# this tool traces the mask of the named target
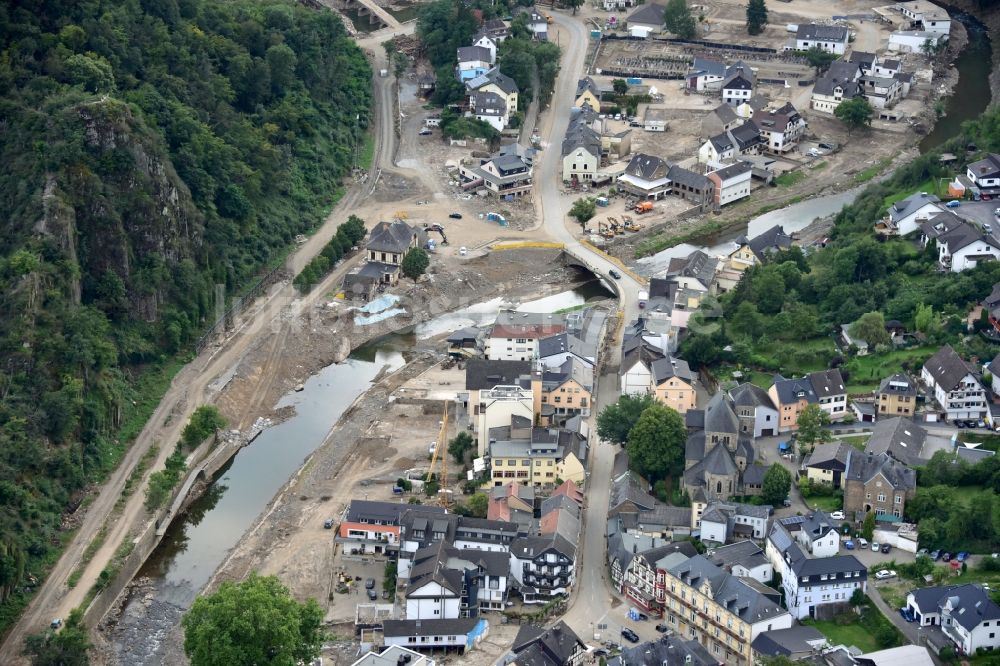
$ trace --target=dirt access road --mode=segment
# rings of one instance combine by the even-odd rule
[[[144,508],[144,491],[150,473],[162,468],[191,412],[210,398],[212,381],[236,363],[252,346],[261,330],[270,325],[280,325],[281,315],[291,308],[307,308],[352,267],[349,261],[301,300],[289,281],[277,284],[249,308],[242,318],[243,323],[221,344],[211,346],[178,373],[143,430],[87,509],[76,534],[0,647],[0,664],[23,663],[22,648],[26,635],[42,630],[56,617],[64,617],[81,603],[122,542],[149,519]],[[391,166],[395,147],[393,86],[391,77],[378,77],[377,70],[386,66],[384,51],[378,46],[388,35],[375,34],[358,43],[373,54],[373,85],[376,115],[376,139],[372,178],[351,187],[317,232],[288,258],[286,268],[294,274],[319,253],[349,213],[357,210],[371,193],[374,177],[380,167]],[[159,446],[159,454],[119,513],[113,512],[126,481],[138,463],[154,444]],[[76,585],[70,590],[66,582],[81,560],[86,549],[106,524],[107,534],[102,545],[93,556]],[[274,352],[279,349],[282,336],[275,336]],[[252,413],[248,406],[246,418]],[[265,383],[271,379],[262,375]]]

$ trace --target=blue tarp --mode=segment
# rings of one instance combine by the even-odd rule
[[[778,450],[781,452],[785,452],[791,450],[792,447],[790,442],[779,442],[778,446]]]

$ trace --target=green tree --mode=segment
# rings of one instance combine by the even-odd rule
[[[222,429],[228,424],[215,405],[202,405],[195,409],[189,421],[182,430],[181,439],[182,445],[189,450],[193,449],[210,436]]]
[[[627,93],[628,89],[628,83],[623,79],[614,79],[612,82],[613,89],[616,95],[623,96]]]
[[[852,594],[849,602],[852,607],[858,608],[867,604],[868,603],[868,599],[863,590],[857,587]]]
[[[690,39],[696,36],[697,32],[697,23],[688,6],[686,0],[668,0],[664,13],[664,23],[668,31],[674,34],[681,39]]]
[[[653,481],[679,475],[684,469],[684,453],[687,434],[683,418],[672,408],[656,403],[645,409],[629,433],[626,447],[632,469]]]
[[[575,200],[569,212],[570,216],[575,218],[579,223],[584,224],[596,215],[596,203],[594,199],[590,197],[586,197]]]
[[[916,330],[928,336],[932,336],[938,333],[941,327],[940,318],[935,312],[933,306],[921,303],[917,306],[914,317],[914,326]]]
[[[809,404],[799,413],[798,421],[797,439],[800,445],[800,450],[804,456],[817,444],[827,442],[830,437],[829,431],[824,427],[830,423],[829,416],[816,404]]]
[[[788,657],[783,655],[776,655],[774,656],[767,656],[760,659],[756,662],[761,666],[795,666],[796,663]]]
[[[642,394],[634,395],[624,394],[614,403],[603,408],[597,418],[597,429],[598,435],[601,439],[621,445],[627,443],[630,432],[644,411],[656,402],[650,394]]]
[[[448,444],[448,453],[452,456],[456,463],[461,464],[465,463],[465,457],[467,452],[474,449],[476,444],[471,435],[465,431],[460,431]]]
[[[818,47],[813,47],[805,51],[799,51],[798,54],[806,58],[807,62],[815,69],[817,75],[822,74],[829,67],[831,63],[838,59],[839,55],[828,52]]]
[[[875,515],[874,511],[869,511],[866,515],[863,522],[861,531],[862,535],[867,541],[872,541],[875,527]]]
[[[419,247],[415,247],[407,251],[403,258],[401,266],[403,274],[415,281],[426,272],[430,262],[426,251]]]
[[[749,0],[746,11],[746,25],[748,34],[755,35],[761,34],[768,23],[768,10],[766,6],[765,0]]]
[[[742,335],[752,340],[756,340],[762,335],[764,328],[764,318],[758,310],[756,305],[749,301],[743,301],[737,308],[735,313],[732,316],[732,331],[735,336]]]
[[[489,504],[489,499],[486,494],[482,492],[479,492],[474,494],[467,500],[466,505],[472,517],[481,518],[486,518],[487,516]]]
[[[877,311],[873,311],[865,314],[850,326],[850,336],[865,340],[873,351],[878,346],[888,346],[891,342],[891,338],[885,326],[885,321],[881,312]]]
[[[72,610],[60,632],[48,631],[27,637],[24,654],[30,658],[32,666],[85,666],[89,664],[88,651],[91,647],[87,630],[83,620],[83,613],[80,607]]]
[[[859,97],[841,102],[834,111],[834,115],[844,123],[851,133],[856,129],[870,126],[873,115],[873,110],[869,102],[864,97]]]
[[[384,566],[384,571],[382,585],[383,591],[390,595],[395,592],[397,584],[397,577],[398,573],[397,562],[393,560],[387,560]]]
[[[576,16],[578,8],[584,4],[584,0],[564,0],[565,4],[573,9],[573,15]]]
[[[789,496],[792,480],[790,472],[784,467],[777,463],[773,463],[765,474],[762,484],[762,498],[764,502],[775,506],[779,505]]]
[[[185,652],[193,666],[229,666],[233,664],[244,664],[292,666],[309,662],[318,656],[324,635],[321,626],[324,614],[314,598],[299,604],[275,576],[263,577],[254,572],[240,583],[224,582],[215,593],[199,597],[182,619]]]
[[[755,301],[760,311],[765,314],[774,314],[781,311],[785,300],[786,290],[784,280],[780,272],[770,267],[766,267],[755,273],[752,282],[752,289]]]

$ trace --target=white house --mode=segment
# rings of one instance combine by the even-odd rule
[[[712,137],[705,141],[699,149],[698,154],[698,162],[704,164],[718,163],[728,161],[734,158],[736,154],[736,143],[730,136],[728,130]]]
[[[970,367],[949,345],[945,345],[926,362],[921,370],[921,380],[926,386],[934,391],[935,400],[947,420],[964,419],[976,420],[985,418],[988,408],[984,389]]]
[[[844,54],[848,43],[848,31],[847,27],[824,25],[812,23],[808,24],[798,24],[796,32],[794,50],[804,51],[815,48],[834,54]]]
[[[990,234],[986,234],[969,224],[962,223],[936,238],[939,265],[956,273],[973,268],[981,261],[990,261],[1000,258],[1000,243]]]
[[[887,215],[890,226],[894,228],[899,236],[905,236],[918,230],[922,222],[945,210],[940,204],[940,200],[937,196],[923,192],[912,195],[893,204],[889,209]]]
[[[758,129],[764,142],[764,149],[768,152],[775,154],[783,154],[793,149],[797,146],[807,127],[806,121],[790,102],[776,110],[761,111],[754,114],[751,121]]]
[[[751,188],[752,164],[746,161],[741,161],[734,164],[711,170],[706,175],[715,185],[714,203],[717,208],[749,196]]]
[[[726,77],[722,85],[722,96],[723,102],[731,106],[736,106],[750,100],[753,95],[755,83],[755,73],[745,62],[738,61],[726,69]]]
[[[819,606],[834,605],[848,611],[850,598],[856,589],[866,590],[867,569],[854,555],[840,555],[818,558],[808,558],[783,525],[777,522],[773,525],[768,538],[765,551],[775,568],[776,572],[781,574],[786,606],[795,619],[815,617]]]
[[[507,426],[511,425],[511,419],[517,417],[526,420],[528,424],[534,423],[535,419],[533,390],[517,386],[501,386],[494,387],[487,391],[480,391],[480,403],[474,407],[478,412],[477,424],[478,442],[478,453],[480,458],[488,452],[489,432],[491,428]]]
[[[726,77],[726,67],[723,62],[707,58],[695,57],[692,65],[686,75],[686,85],[689,90],[700,92],[708,90],[719,90]]]
[[[778,412],[767,391],[751,383],[744,383],[730,390],[729,396],[740,423],[740,431],[756,438],[776,435],[779,421]]]
[[[506,153],[484,160],[477,166],[460,166],[460,173],[463,189],[482,186],[494,194],[500,196],[521,196],[531,191],[533,168],[532,164],[525,161],[523,157],[515,153]]]
[[[836,61],[832,63],[826,73],[815,82],[813,89],[810,104],[814,110],[832,114],[841,102],[861,96],[863,92],[859,82],[863,74],[861,65],[857,62]]]
[[[575,562],[576,544],[557,532],[550,535],[516,539],[510,546],[510,573],[520,586],[525,603],[546,603],[554,597],[567,595],[575,579]]]
[[[496,93],[479,91],[469,95],[469,108],[465,116],[470,116],[487,123],[499,132],[505,128],[509,121],[509,110],[505,99]]]
[[[951,20],[946,10],[926,0],[911,0],[899,3],[895,6],[903,15],[913,23],[918,24],[923,31],[935,33],[944,36],[949,36]]]
[[[759,546],[750,540],[743,540],[707,551],[705,556],[713,563],[737,577],[744,578],[751,578],[763,584],[769,583],[773,577],[773,566]]]
[[[815,558],[831,557],[838,554],[840,542],[838,529],[839,525],[825,512],[817,511],[805,518],[798,526],[798,530],[794,532],[794,536],[801,546]]]
[[[847,414],[847,394],[844,381],[839,369],[834,369],[810,373],[807,377],[817,398],[820,409],[827,413],[831,421],[837,421],[843,419]]]
[[[890,52],[913,53],[922,53],[928,46],[932,47],[936,47],[941,38],[939,33],[924,31],[897,31],[891,33],[888,42],[887,48]]]
[[[392,646],[407,647],[414,649],[428,649],[449,648],[462,650],[471,649],[481,640],[489,635],[489,624],[486,619],[471,617],[450,619],[410,620],[383,620],[383,643],[388,646],[386,653]],[[405,661],[411,655],[396,655],[395,660],[386,663],[397,666]],[[378,663],[360,662],[367,666],[383,666]],[[426,666],[417,661],[409,661],[413,666]],[[425,665],[433,666],[435,662],[431,661]]]
[[[428,578],[414,580],[411,570],[411,578],[406,594],[406,619],[451,619],[460,617],[462,597],[462,573],[455,571],[446,571],[436,580]]]
[[[967,176],[980,191],[988,194],[992,194],[1000,190],[1000,155],[991,153],[983,159],[967,165]]]
[[[763,539],[767,532],[768,515],[771,507],[767,505],[752,505],[736,503],[718,502],[706,505],[699,502],[692,502],[692,528],[701,528],[701,541],[725,544],[738,535],[756,539]]]
[[[640,342],[639,344],[625,353],[622,360],[622,376],[621,385],[623,394],[630,395],[637,395],[648,394],[652,392],[652,365],[655,361],[664,358],[664,354],[658,349],[644,342]]]
[[[570,126],[562,145],[562,176],[564,181],[590,181],[596,176],[600,165],[601,151],[601,136],[585,123],[577,123]]]
[[[667,177],[668,165],[661,158],[637,152],[632,158],[622,174],[617,179],[618,189],[645,199],[659,200],[670,191],[670,181]]]
[[[498,45],[498,40],[492,36],[485,32],[481,32],[474,36],[472,46],[484,48],[488,50],[490,54],[489,62],[493,65],[496,61],[496,57]]]
[[[1000,647],[1000,608],[981,585],[975,584],[916,589],[907,596],[906,607],[912,610],[920,626],[939,626],[944,634],[953,641],[958,652],[963,655],[975,655],[978,650],[992,651]]]
[[[900,81],[895,77],[873,76],[863,76],[860,83],[865,97],[871,106],[878,109],[889,108],[902,98],[903,87]]]

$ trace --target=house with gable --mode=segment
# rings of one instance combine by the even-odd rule
[[[906,465],[912,467],[923,466],[931,456],[923,453],[928,436],[924,428],[910,419],[903,417],[892,417],[879,420],[875,425],[871,436],[865,447],[865,453],[876,454],[886,453]]]
[[[691,542],[673,542],[636,553],[629,563],[623,578],[623,591],[626,598],[647,612],[651,612],[662,617],[665,600],[665,571],[670,568],[696,555],[697,551]]]
[[[645,37],[651,34],[659,34],[663,29],[664,23],[665,5],[654,3],[647,3],[642,5],[628,16],[626,20],[626,27],[629,32],[630,36],[640,36]]]
[[[691,202],[697,205],[703,206],[713,203],[715,191],[715,184],[706,176],[674,164],[668,170],[667,177],[670,182],[670,194]]]
[[[533,180],[533,166],[517,153],[507,153],[480,160],[478,165],[460,166],[459,171],[463,189],[483,187],[493,195],[519,197],[531,191]],[[484,93],[496,97],[493,93]]]
[[[839,535],[839,523],[832,519],[828,513],[821,511],[817,511],[805,516],[793,516],[779,521],[787,527],[801,547],[814,558],[832,557],[839,553],[840,540]]]
[[[916,472],[886,453],[875,454],[857,451],[852,448],[848,453],[848,461],[844,476],[844,511],[846,515],[863,519],[864,515],[872,511],[877,515],[886,515],[901,518],[904,514],[906,501],[914,497],[916,490]]]
[[[775,110],[769,110],[756,113],[751,120],[758,130],[762,138],[764,151],[774,154],[784,154],[794,149],[804,134],[807,127],[806,121],[790,102]]]
[[[607,661],[608,666],[721,666],[722,662],[719,657],[713,657],[706,648],[694,640],[685,640],[678,636],[666,634],[661,636],[656,640],[640,644],[636,646],[623,648],[621,654]]]
[[[813,48],[817,48],[825,52],[842,55],[846,52],[846,47],[848,43],[849,32],[847,27],[811,23],[807,24],[799,24],[796,31],[794,43],[785,47],[786,50],[807,51]]]
[[[962,222],[936,238],[938,257],[938,263],[944,268],[956,273],[973,268],[980,262],[997,260],[1000,256],[1000,242],[995,239],[992,234],[986,234],[981,229],[966,222]]]
[[[395,219],[391,222],[381,221],[371,230],[366,246],[366,256],[367,264],[373,267],[378,274],[378,283],[393,285],[398,282],[403,257],[410,249],[423,246],[426,242],[426,234],[422,229],[414,227],[399,219]]]
[[[740,423],[740,432],[756,438],[776,435],[778,427],[778,412],[769,396],[765,390],[751,383],[744,383],[730,390],[729,396]]]
[[[763,584],[769,583],[773,577],[773,566],[767,558],[760,546],[750,540],[745,540],[718,547],[706,552],[706,557],[713,563],[729,573],[742,578],[751,578]]]
[[[716,209],[733,202],[750,196],[753,166],[751,162],[742,160],[733,164],[710,169],[706,176],[714,185],[714,198],[713,202]]]
[[[753,95],[756,77],[752,69],[742,61],[738,61],[726,69],[726,76],[721,86],[723,102],[731,106],[736,106],[750,99]]]
[[[724,163],[745,155],[755,155],[760,153],[764,142],[759,130],[753,123],[744,123],[735,126],[717,135],[711,137],[702,144],[698,153],[698,162],[703,164]]]
[[[575,579],[575,559],[577,544],[575,539],[569,539],[557,530],[548,535],[520,537],[512,542],[509,549],[510,563],[510,572],[526,604],[543,603],[550,601],[555,597],[567,595]]]
[[[548,629],[530,625],[521,625],[512,646],[512,654],[500,662],[509,666],[581,666],[585,661],[588,652],[586,644],[561,620]]]
[[[985,158],[972,163],[967,166],[966,175],[980,194],[986,194],[992,196],[1000,194],[1000,154],[988,153]]]
[[[990,594],[981,584],[970,584],[916,589],[909,593],[906,600],[906,607],[910,609],[921,627],[938,626],[944,635],[953,642],[957,653],[964,655],[975,655],[981,651],[991,652],[1000,648],[1000,607],[992,599]]]
[[[902,373],[896,373],[882,380],[875,394],[875,407],[879,418],[895,416],[913,417],[915,410],[917,395],[917,389],[915,383],[906,375]]]
[[[934,393],[935,401],[946,420],[964,419],[983,420],[988,410],[984,389],[972,368],[949,345],[945,345],[926,362],[921,370],[920,380]]]
[[[940,204],[940,199],[934,195],[921,192],[909,196],[897,202],[890,206],[886,216],[881,222],[887,231],[887,235],[893,235],[906,236],[920,229],[922,223],[945,210]]]
[[[686,361],[672,356],[667,356],[651,362],[651,392],[658,402],[667,406],[682,414],[696,407],[695,377]]]
[[[700,538],[703,543],[724,544],[741,539],[750,539],[763,540],[767,532],[768,519],[773,507],[769,505],[756,505],[717,501],[706,504],[693,500],[692,509],[693,527],[700,529]]]
[[[578,81],[577,86],[574,107],[582,108],[587,106],[594,111],[600,111],[602,92],[594,80],[588,76]]]
[[[727,69],[725,63],[717,60],[696,56],[685,77],[686,86],[689,90],[699,92],[715,90],[720,90],[727,75]]]
[[[827,485],[835,489],[841,488],[846,470],[849,453],[852,447],[844,442],[836,441],[816,445],[804,464],[807,478],[814,483]]]
[[[858,63],[837,61],[832,63],[826,73],[818,79],[814,85],[810,105],[813,110],[825,113],[833,114],[837,107],[844,101],[864,96],[860,82],[862,71]]]
[[[670,181],[667,176],[668,166],[666,162],[660,158],[642,153],[638,153],[632,157],[624,171],[617,179],[618,189],[644,199],[658,200],[667,194],[670,190]]]
[[[601,158],[601,135],[584,122],[571,123],[562,144],[562,178],[564,182],[577,181],[588,181],[594,179],[600,166]]]
[[[831,421],[839,421],[847,415],[847,393],[843,379],[839,369],[834,368],[829,370],[810,373],[807,378],[812,386],[820,409],[827,413]]]
[[[779,412],[779,419],[778,432],[782,433],[797,430],[798,426],[798,416],[807,405],[819,402],[812,384],[808,378],[789,379],[776,375],[768,393]]]
[[[809,557],[781,520],[775,521],[768,536],[765,551],[775,570],[781,576],[785,605],[795,619],[811,618],[826,619],[850,610],[850,597],[856,589],[867,590],[867,569],[854,555],[835,555],[827,557]]]
[[[714,136],[728,131],[741,124],[744,121],[738,116],[733,107],[727,104],[721,104],[703,118],[702,123],[702,136]]]
[[[494,64],[496,60],[497,51],[500,41],[484,28],[482,28],[472,36],[472,46],[484,48],[490,52],[490,63]]]
[[[501,73],[498,68],[493,67],[481,75],[465,81],[467,93],[493,93],[501,97],[505,101],[508,114],[513,114],[518,110],[519,98],[519,90],[513,79]]]

